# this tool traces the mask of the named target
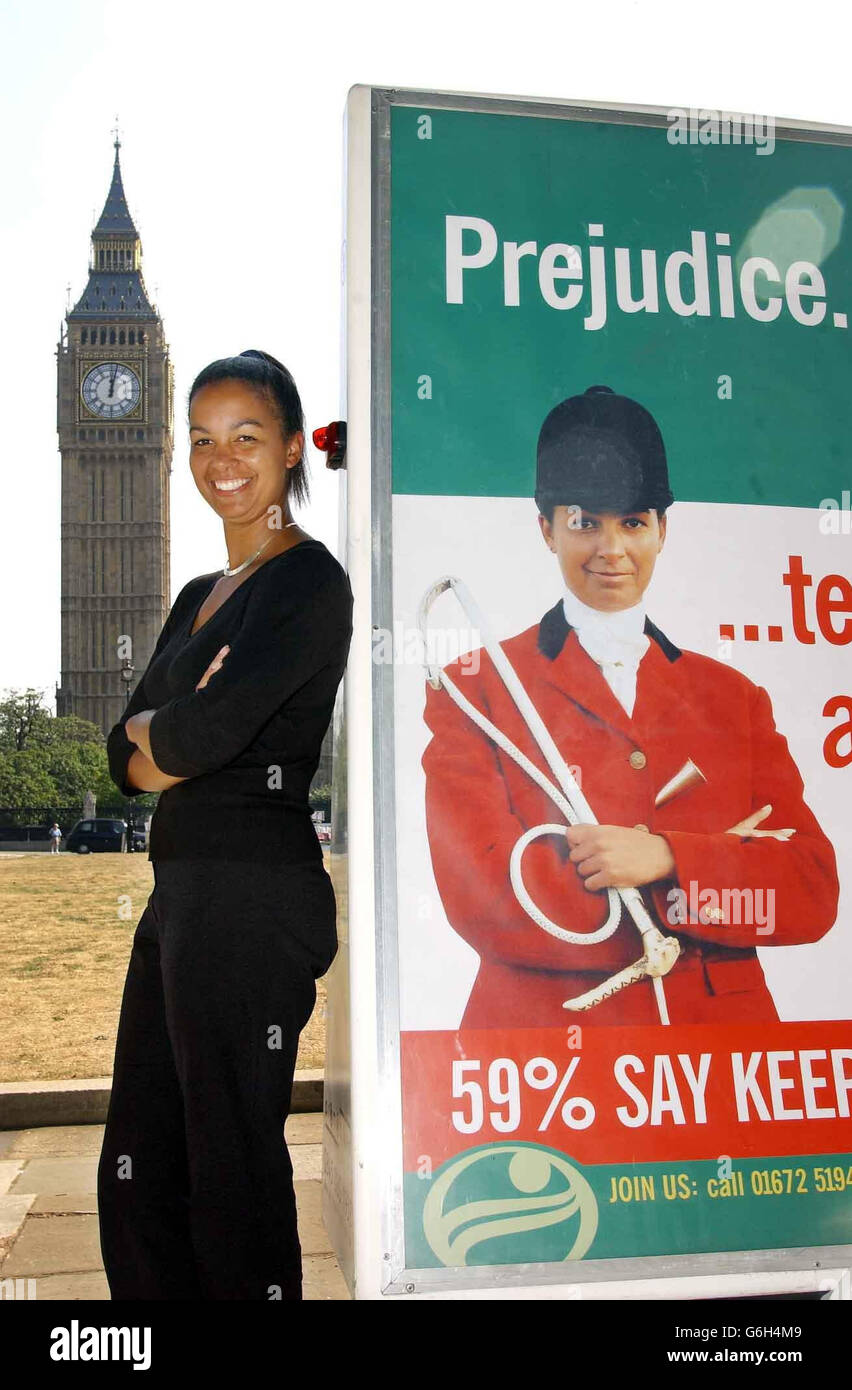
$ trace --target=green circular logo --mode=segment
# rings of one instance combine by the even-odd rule
[[[470,1150],[445,1164],[435,1176],[423,1207],[423,1230],[432,1252],[446,1266],[477,1264],[562,1261],[583,1259],[594,1239],[599,1219],[595,1193],[582,1173],[559,1152],[537,1145],[502,1143]]]

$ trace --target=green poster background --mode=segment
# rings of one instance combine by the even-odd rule
[[[393,491],[400,493],[530,496],[532,492],[538,427],[553,404],[598,382],[640,400],[660,422],[678,500],[815,507],[849,487],[850,333],[832,323],[834,312],[852,313],[852,270],[846,212],[852,191],[852,154],[847,146],[778,139],[773,154],[758,154],[754,146],[672,145],[663,127],[397,106],[391,108],[391,295]],[[775,322],[757,322],[746,313],[735,287],[736,316],[720,318],[714,266],[716,249],[735,259],[741,254],[769,256],[783,270],[796,258],[818,263],[826,282],[827,313],[818,326],[799,325],[784,306]],[[577,243],[583,256],[584,294],[578,307],[564,312],[546,305],[539,290],[536,257],[520,261],[520,306],[504,305],[502,242]],[[491,265],[465,274],[465,303],[445,303],[445,216],[487,218],[501,242]],[[663,265],[671,251],[689,250],[692,229],[707,233],[712,316],[678,317],[664,298]],[[613,256],[614,246],[630,247],[634,293],[639,295],[639,248],[657,250],[660,312],[626,314],[615,306]],[[608,317],[604,328],[589,331],[582,324],[589,311],[588,224],[602,222],[607,253]],[[732,399],[719,400],[717,380],[730,375]],[[432,399],[418,398],[418,379],[431,376]],[[431,116],[431,139],[417,138],[422,114]],[[758,298],[780,290],[757,277]],[[716,248],[714,233],[729,233],[730,247]]]
[[[625,1165],[579,1165],[566,1154],[594,1191],[597,1208],[595,1233],[585,1259],[603,1259],[775,1248],[781,1239],[789,1247],[852,1243],[852,1155],[847,1153],[736,1160],[734,1167],[744,1195],[709,1196],[707,1190],[725,1192],[716,1160],[639,1164],[630,1168],[637,1186],[641,1180],[653,1198],[613,1202],[612,1184],[625,1174]],[[466,1265],[564,1261],[577,1235],[577,1211],[567,1206],[562,1220],[507,1232],[505,1228],[521,1210],[525,1194],[518,1194],[506,1176],[506,1160],[516,1146],[509,1142],[482,1146],[479,1151],[486,1160],[474,1168],[461,1192],[454,1191],[448,1206],[453,1240],[473,1238],[464,1260]],[[441,1265],[424,1234],[424,1205],[441,1169],[431,1180],[412,1172],[404,1176],[408,1266],[428,1268]],[[544,1199],[567,1191],[555,1170],[547,1187],[535,1195]]]

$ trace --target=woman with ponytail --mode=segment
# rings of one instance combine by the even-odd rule
[[[98,1175],[101,1246],[113,1300],[301,1299],[301,1267],[291,1163],[284,1138],[300,1032],[315,1006],[315,980],[329,968],[336,951],[335,900],[309,811],[308,794],[348,654],[353,597],[338,560],[294,520],[291,507],[307,499],[304,422],[298,391],[288,369],[266,353],[253,350],[211,363],[195,379],[189,397],[190,465],[197,489],[222,522],[227,565],[189,581],[174,602],[145,673],[107,741],[111,775],[125,795],[160,791],[149,839],[155,886],[135,931],[118,1026],[112,1090]]]

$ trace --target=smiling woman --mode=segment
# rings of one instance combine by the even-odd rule
[[[111,776],[125,794],[161,790],[149,837],[156,886],[136,930],[121,1009],[111,1098],[98,1177],[102,1252],[113,1299],[300,1299],[301,1267],[290,1159],[283,1138],[300,1032],[314,1007],[316,978],[326,972],[336,952],[335,901],[310,815],[308,793],[350,646],[352,598],[346,575],[332,555],[293,520],[289,504],[307,497],[303,415],[290,372],[267,354],[253,351],[212,363],[197,377],[189,396],[190,464],[198,492],[222,520],[228,565],[187,583],[172,608],[151,660],[108,744]],[[126,1155],[133,1159],[133,1182],[122,1181]]]

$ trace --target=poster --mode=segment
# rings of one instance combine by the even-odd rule
[[[390,106],[389,422],[392,621],[374,630],[373,663],[392,672],[392,743],[405,1265],[410,1269],[527,1265],[852,1243],[852,667],[852,565],[849,314],[852,310],[852,156],[843,138],[757,122],[733,129],[721,119],[581,111],[457,109],[445,104]],[[566,789],[486,647],[503,650],[575,787],[608,835],[570,840],[567,814],[540,781]],[[644,911],[678,955],[658,986],[641,967],[648,943],[617,890],[585,888],[585,878],[642,862]],[[579,506],[565,481],[546,528],[534,496],[548,458],[539,433],[549,419],[556,465],[598,480]],[[669,506],[628,504],[605,490],[619,470],[672,491]],[[539,772],[539,781],[492,736],[494,726]],[[441,671],[491,728],[450,698]],[[634,615],[598,630],[591,610]],[[598,992],[587,1009],[563,1005]],[[591,946],[558,936],[595,934]]]

